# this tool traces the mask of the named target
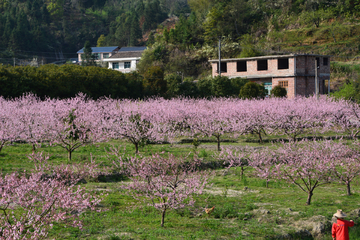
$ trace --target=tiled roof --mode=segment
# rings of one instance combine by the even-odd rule
[[[130,52],[137,51],[143,51],[147,48],[145,46],[141,46],[139,47],[122,47],[119,51],[119,52],[123,52],[125,51],[129,52],[132,51]]]
[[[141,57],[143,52],[141,51],[120,51],[110,57],[111,58],[128,58]]]
[[[109,53],[117,49],[119,47],[117,46],[109,46],[105,47],[91,47],[92,51],[92,53],[96,53],[109,52]],[[83,48],[76,53],[84,53],[84,48]]]

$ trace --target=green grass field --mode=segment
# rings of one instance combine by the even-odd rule
[[[120,186],[125,182],[115,178],[111,178],[106,181],[90,181],[82,185],[93,192],[108,194],[104,199],[99,207],[102,212],[86,212],[79,215],[85,226],[81,229],[69,227],[65,228],[62,224],[54,224],[54,228],[49,233],[48,239],[187,239],[278,239],[286,234],[293,239],[314,239],[296,234],[298,230],[296,226],[316,216],[322,215],[329,221],[337,209],[342,209],[346,214],[355,209],[360,209],[360,187],[358,182],[353,183],[352,188],[353,196],[346,196],[346,186],[335,183],[316,188],[311,206],[306,206],[307,195],[295,186],[279,181],[271,181],[267,189],[265,181],[254,177],[251,169],[245,169],[245,177],[241,178],[239,169],[229,169],[220,168],[213,170],[215,175],[205,193],[196,197],[196,204],[191,207],[167,212],[164,227],[160,227],[161,213],[148,205],[144,202],[135,200]],[[89,162],[91,154],[97,162],[102,162],[102,166],[112,166],[112,160],[107,157],[106,150],[111,146],[119,147],[128,154],[133,155],[135,150],[132,145],[124,141],[114,141],[105,143],[98,143],[81,147],[73,153],[73,162]],[[31,153],[31,145],[15,143],[4,147],[0,155],[2,174],[30,169],[34,166],[26,156]],[[183,156],[195,152],[206,161],[215,161],[213,155],[216,148],[216,142],[203,143],[195,150],[191,144],[165,144],[145,145],[140,150],[141,154],[146,155],[161,151],[170,152],[177,156]],[[36,151],[42,151],[46,154],[50,154],[50,163],[67,163],[67,153],[62,148],[44,145]],[[239,138],[236,142],[224,142],[221,146],[272,146],[269,142],[262,144],[256,143],[256,138],[249,136]],[[360,239],[360,227],[356,225],[350,231],[350,239]],[[208,215],[204,212],[204,207],[216,206],[214,212]],[[320,239],[332,239],[328,225],[326,231]],[[358,221],[358,216],[351,216],[354,221]]]

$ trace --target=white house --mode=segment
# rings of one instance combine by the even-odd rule
[[[97,62],[104,61],[104,59],[106,59],[110,57],[120,50],[118,49],[121,49],[117,46],[109,46],[105,47],[91,47],[92,51],[93,56],[94,55],[96,63]],[[84,54],[84,50],[83,48],[77,52],[78,56],[78,62],[81,63],[82,59],[82,55]]]
[[[136,69],[137,64],[141,58],[143,51],[147,48],[145,47],[122,47],[121,49],[110,57],[106,59],[103,59],[104,62],[108,62],[108,68],[111,69],[120,71],[124,73],[128,73],[132,71],[135,71]]]

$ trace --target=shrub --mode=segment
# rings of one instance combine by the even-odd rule
[[[190,97],[197,97],[198,95],[198,91],[196,83],[194,82],[192,78],[189,77],[184,79],[183,83],[181,83],[179,87],[180,87],[180,95]]]
[[[167,75],[165,78],[164,78],[167,84],[167,90],[166,94],[167,98],[172,98],[180,95],[180,85],[182,81],[181,77],[177,74],[173,74],[175,73]]]
[[[231,95],[231,88],[232,88],[230,79],[228,77],[222,76],[216,76],[216,77],[212,79],[212,95],[216,97],[227,97]]]
[[[271,93],[271,96],[278,97],[286,97],[287,95],[287,90],[281,86],[279,85],[276,86],[272,89],[270,93]]]
[[[206,98],[210,96],[211,96],[212,84],[211,79],[205,78],[204,79],[200,79],[197,83],[197,87],[199,92],[199,97],[202,98]]]
[[[266,91],[264,86],[256,83],[254,82],[248,82],[241,88],[240,92],[239,97],[244,99],[263,98],[266,96]]]
[[[167,88],[167,84],[165,80],[164,79],[164,71],[158,66],[153,66],[148,68],[146,72],[144,74],[143,84],[144,90],[144,95],[147,96],[151,96],[158,95],[162,96],[165,95]]]

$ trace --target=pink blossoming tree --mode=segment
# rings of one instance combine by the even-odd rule
[[[16,105],[17,105],[15,101],[8,101],[6,100],[2,97],[0,97],[0,153],[6,143],[19,139],[20,132],[19,128],[19,124],[18,120],[14,111],[16,109]]]
[[[300,142],[295,142],[285,143],[276,150],[274,154],[265,155],[262,157],[269,159],[273,159],[275,153],[277,156],[277,162],[273,171],[274,175],[277,179],[282,179],[295,185],[308,194],[306,204],[310,206],[312,197],[316,188],[322,185],[327,184],[332,181],[332,168],[331,166],[332,156],[327,146],[320,142],[312,141],[302,141]]]
[[[125,159],[119,157],[119,165],[126,166],[128,175],[131,181],[130,184],[124,185],[124,188],[130,190],[134,198],[140,200],[145,199],[150,201],[149,205],[150,205],[157,209],[161,212],[161,226],[164,226],[166,212],[171,209],[183,208],[186,206],[192,206],[194,203],[193,194],[201,194],[207,183],[210,172],[204,171],[201,172],[196,170],[197,166],[199,162],[195,160],[193,161],[186,161],[186,159],[178,159],[172,155],[166,156],[158,154],[155,154],[150,157],[146,157],[142,158],[132,157]]]
[[[257,176],[261,178],[266,180],[266,186],[268,189],[268,185],[270,180],[273,176],[274,167],[277,163],[277,154],[276,154],[268,148],[264,148],[262,149],[258,149],[251,151],[252,152],[248,155],[249,161],[249,165],[255,169],[255,172]]]
[[[332,155],[333,155],[331,163],[332,169],[334,175],[334,179],[338,179],[340,183],[346,184],[347,195],[350,196],[351,194],[351,184],[355,178],[359,176],[360,172],[360,144],[358,141],[352,144],[348,145],[344,141],[334,142],[329,142],[327,143],[330,149]]]
[[[73,152],[80,147],[84,145],[105,139],[107,135],[103,133],[102,121],[103,119],[103,111],[99,108],[95,101],[86,99],[86,95],[80,95],[74,98],[62,101],[57,101],[49,111],[50,112],[48,120],[50,122],[49,127],[52,133],[51,142],[65,149],[68,153],[68,161],[71,161]]]
[[[224,162],[222,163],[229,168],[234,167],[240,167],[241,171],[240,175],[242,179],[244,176],[244,171],[250,166],[249,163],[248,155],[250,151],[246,148],[238,149],[240,148],[230,147],[226,147],[218,154],[214,156],[214,157],[219,160]]]
[[[52,227],[53,222],[62,222],[68,225],[81,228],[82,225],[77,216],[82,212],[89,209],[95,210],[95,205],[100,202],[100,199],[92,195],[80,186],[75,186],[74,179],[70,181],[56,177],[44,177],[45,173],[39,164],[37,171],[29,173],[12,173],[0,178],[0,239],[39,239],[47,236],[49,228]],[[41,155],[33,155],[32,157],[38,159],[41,163],[43,160]],[[59,168],[56,174],[62,176],[67,175]]]

